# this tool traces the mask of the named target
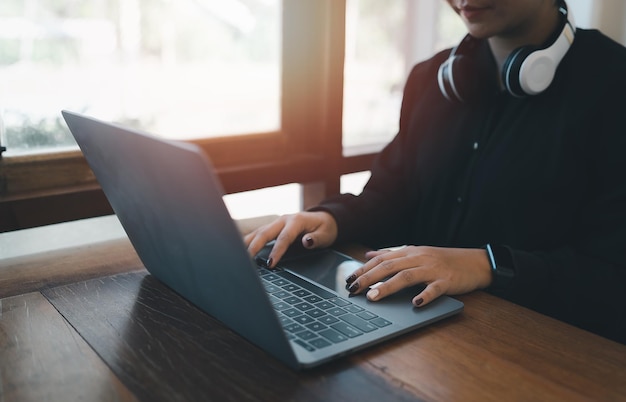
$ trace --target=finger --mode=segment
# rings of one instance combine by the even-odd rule
[[[252,241],[257,235],[257,230],[255,230],[245,235],[244,236],[244,243],[246,247],[249,247]]]
[[[249,255],[254,256],[269,242],[275,239],[279,235],[285,224],[283,219],[279,217],[279,219],[254,231],[248,235],[244,237],[244,242],[247,244]]]
[[[379,250],[375,250],[369,251],[365,253],[365,256],[368,260],[378,256],[381,255],[391,252],[391,250],[387,249],[381,249]]]
[[[302,243],[305,248],[310,249],[327,247],[333,244],[337,237],[337,225],[334,217],[329,213],[322,211],[317,211],[313,212],[306,212],[299,214],[301,215],[303,228],[302,233]]]
[[[443,281],[435,281],[427,285],[425,289],[413,298],[412,304],[417,307],[421,307],[426,305],[446,293],[445,285]]]
[[[349,284],[347,290],[352,293],[360,293],[366,290],[370,286],[386,279],[399,275],[404,276],[404,271],[417,266],[415,262],[399,253],[391,252],[387,252],[376,256],[358,269],[345,280]]]
[[[365,264],[358,269],[353,272],[346,280],[347,283],[351,283],[359,277],[381,263],[385,260],[385,255],[389,253],[389,250],[382,249],[380,250],[369,251],[365,253],[365,257],[369,260]]]
[[[286,252],[291,244],[302,234],[302,228],[296,220],[288,219],[285,225],[276,237],[276,241],[270,252],[267,263],[268,267],[274,268]]]
[[[309,233],[305,233],[302,237],[302,244],[305,248],[310,249],[321,248],[330,246],[333,242],[334,238],[331,234],[324,231],[320,229],[321,230],[315,230]]]
[[[362,284],[368,283],[369,278],[367,273],[376,266],[384,262],[386,253],[381,250],[366,252],[366,257],[370,254],[369,260],[359,268],[355,270],[345,279],[346,283],[346,289],[352,293],[356,293],[364,288]]]
[[[416,285],[424,282],[423,271],[417,268],[410,269],[405,269],[400,271],[386,281],[372,286],[366,294],[367,298],[371,301],[377,301],[408,287]]]
[[[315,240],[315,234],[313,233],[308,233],[303,236],[302,237],[302,244],[305,248],[310,249],[316,248],[317,244]]]

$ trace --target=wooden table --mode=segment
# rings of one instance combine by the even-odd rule
[[[243,339],[154,280],[145,270],[126,237],[115,238],[0,259],[0,401],[147,400],[214,400],[321,401],[418,400],[448,401],[581,400],[610,401],[626,400],[626,347],[482,292],[457,297],[465,303],[464,313],[312,371],[294,372]],[[53,230],[41,228],[25,232],[43,242],[55,235]],[[9,244],[24,233],[0,233],[0,246]],[[242,220],[240,229],[245,232],[263,220]],[[342,250],[358,257],[364,251],[356,246]],[[60,237],[73,223],[64,225]]]

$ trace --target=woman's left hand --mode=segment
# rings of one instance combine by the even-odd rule
[[[492,281],[490,264],[485,249],[446,248],[423,246],[407,246],[397,250],[382,250],[367,252],[366,257],[370,260],[346,279],[348,290],[352,293],[361,293],[369,287],[389,278],[385,281],[371,288],[366,294],[367,298],[372,301],[377,301],[404,288],[419,284],[426,284],[424,290],[415,296],[411,302],[416,306],[424,306],[443,294],[453,295],[467,293],[474,290],[488,287]]]

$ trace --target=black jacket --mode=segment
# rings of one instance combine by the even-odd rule
[[[626,344],[626,49],[595,30],[578,29],[574,43],[560,64],[552,85],[540,95],[520,99],[498,91],[494,83],[485,81],[481,96],[462,104],[451,103],[442,96],[436,80],[437,69],[450,53],[445,51],[414,67],[406,84],[401,112],[399,133],[377,158],[371,170],[372,177],[359,197],[347,194],[323,202],[320,208],[332,213],[339,226],[339,241],[356,241],[375,248],[403,244],[461,247],[480,247],[487,243],[505,246],[510,250],[517,276],[513,284],[498,295],[538,311]]]

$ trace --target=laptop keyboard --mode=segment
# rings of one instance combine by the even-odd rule
[[[259,271],[264,285],[281,323],[289,339],[309,351],[321,349],[376,330],[391,325],[391,322],[370,312],[362,307],[352,303],[346,299],[304,280],[297,276],[282,270],[270,270],[260,267]]]

